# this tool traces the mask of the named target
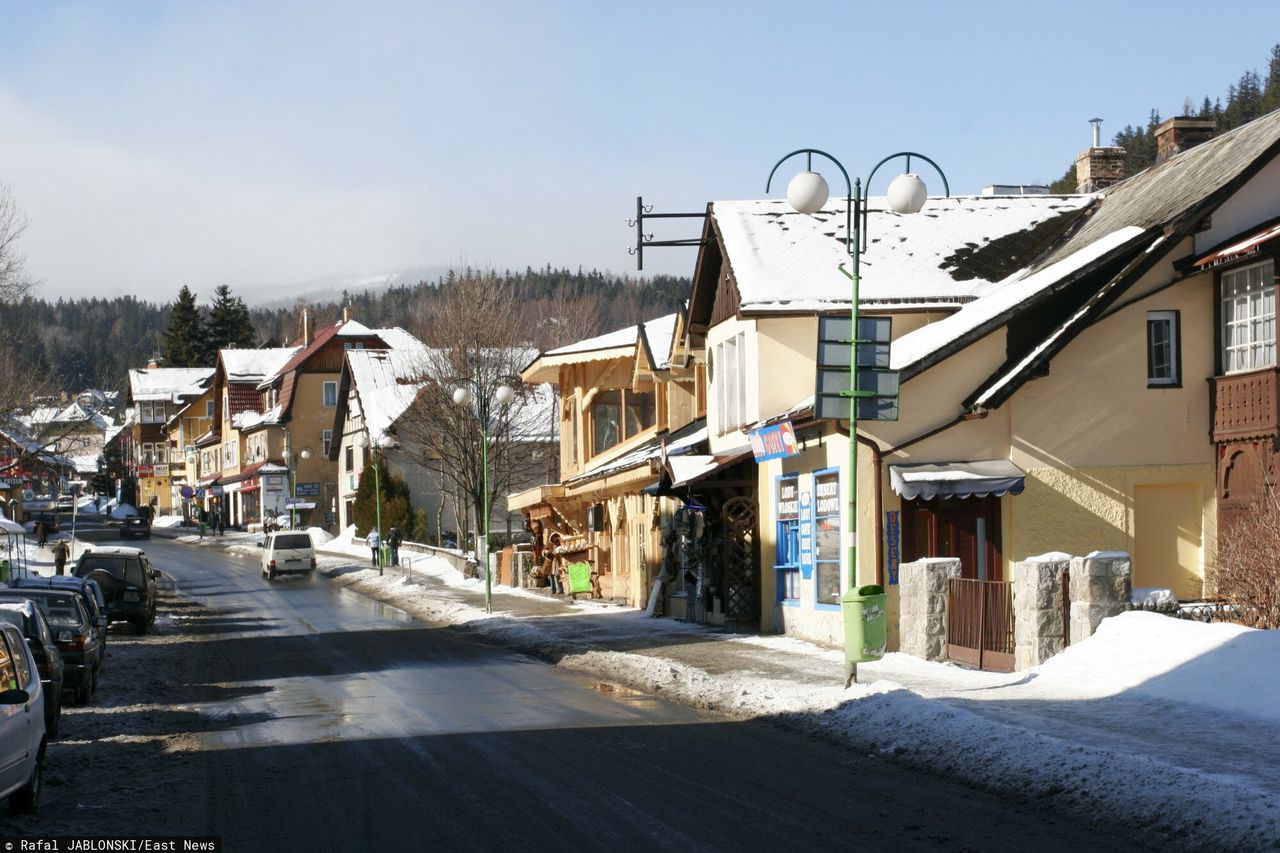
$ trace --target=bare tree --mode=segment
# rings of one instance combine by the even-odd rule
[[[1280,628],[1280,495],[1268,485],[1263,495],[1252,510],[1238,514],[1219,531],[1216,558],[1211,568],[1212,578],[1219,593],[1241,607],[1241,621],[1259,628]]]
[[[0,184],[0,426],[11,426],[11,420],[18,410],[47,388],[47,380],[33,369],[23,350],[33,339],[31,330],[7,320],[12,314],[7,308],[20,304],[29,297],[34,287],[26,272],[26,258],[17,245],[29,222],[14,201],[11,187]]]
[[[529,344],[529,323],[520,300],[492,271],[469,271],[452,279],[414,318],[413,330],[427,345],[416,380],[423,385],[415,402],[398,422],[403,445],[421,447],[423,465],[436,461],[444,476],[469,504],[478,528],[483,528],[486,470],[483,461],[487,453],[487,497],[491,517],[505,517],[505,496],[513,490],[541,483],[546,466],[546,453],[554,452],[555,442],[548,440],[554,416],[554,397],[544,389],[521,385],[519,375],[535,353]],[[499,403],[497,389],[505,384],[517,392],[510,404]],[[454,401],[454,392],[461,387],[472,391],[473,401],[462,406]]]

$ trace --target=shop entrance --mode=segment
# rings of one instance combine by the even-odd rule
[[[902,515],[903,556],[907,562],[926,557],[949,557],[961,559],[962,578],[981,580],[1002,580],[1002,562],[999,499],[994,497],[974,498],[942,498],[930,500],[908,500],[903,502]]]

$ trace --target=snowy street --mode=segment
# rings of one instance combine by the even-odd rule
[[[188,543],[153,540],[146,549],[172,580],[154,634],[140,638],[114,630],[100,692],[88,705],[67,708],[62,738],[49,747],[47,796],[39,816],[0,815],[0,832],[10,834],[219,835],[226,849],[367,850],[370,844],[461,849],[628,849],[675,837],[692,849],[782,848],[800,833],[822,849],[846,845],[855,837],[867,849],[1134,849],[1109,829],[1098,839],[1099,825],[921,772],[880,754],[840,749],[774,724],[773,715],[725,714],[694,708],[663,691],[628,689],[620,665],[629,655],[562,661],[560,668],[482,640],[473,630],[444,629],[349,589],[361,572],[350,559],[326,557],[328,578],[287,578],[268,585],[259,574],[251,538],[232,536]],[[409,586],[389,575],[384,580],[411,592],[410,612],[428,588],[457,616],[467,607],[453,597],[470,591],[434,581]],[[743,812],[777,808],[794,802],[768,823],[741,820]],[[633,623],[633,615],[583,606],[584,615]],[[659,635],[674,646],[698,641],[697,633],[673,630]]]

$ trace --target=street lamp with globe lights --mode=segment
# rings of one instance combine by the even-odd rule
[[[374,473],[375,485],[375,522],[378,533],[379,551],[378,566],[380,577],[383,573],[385,561],[384,556],[386,547],[383,542],[381,515],[380,477],[376,455],[370,457]],[[384,451],[395,446],[395,439],[384,433],[372,444],[376,451]],[[369,448],[371,444],[367,431],[362,431],[353,438],[353,445],[362,449]]]
[[[817,155],[831,162],[838,168],[846,183],[846,225],[845,248],[851,259],[851,270],[840,268],[851,281],[848,368],[848,390],[840,394],[847,397],[849,405],[848,509],[846,522],[848,581],[841,603],[845,628],[846,688],[856,679],[856,662],[866,658],[860,650],[850,648],[850,621],[857,612],[850,604],[863,601],[857,593],[857,523],[858,513],[857,480],[857,436],[859,400],[879,396],[875,390],[861,390],[858,385],[858,344],[874,342],[859,340],[859,295],[861,254],[867,249],[868,187],[879,168],[891,160],[906,158],[905,171],[893,179],[886,192],[886,201],[890,209],[896,214],[914,214],[922,209],[927,199],[927,190],[921,178],[910,171],[912,157],[927,162],[942,178],[945,195],[949,196],[949,187],[945,174],[932,159],[914,152],[897,152],[879,161],[871,171],[865,183],[856,178],[851,184],[847,171],[837,159],[819,149],[799,149],[786,155],[775,164],[766,183],[766,193],[779,166],[793,157],[804,154],[807,168],[793,177],[787,187],[787,202],[799,213],[812,214],[821,210],[830,198],[826,179],[812,169],[812,157]]]
[[[453,402],[461,407],[472,408],[480,424],[482,443],[481,447],[482,477],[483,547],[477,555],[483,561],[485,582],[485,600],[486,612],[492,612],[492,588],[489,558],[490,509],[488,452],[491,411],[491,401],[505,407],[514,400],[516,395],[515,389],[505,381],[491,388],[491,398],[476,380],[460,376],[451,382],[456,386],[452,395]]]
[[[286,432],[286,446],[282,452],[291,474],[290,530],[296,529],[297,473],[299,462],[309,459],[312,454],[309,447],[304,447],[295,454]]]

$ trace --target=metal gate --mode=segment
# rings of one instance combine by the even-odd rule
[[[1012,596],[1012,584],[1008,582],[953,578],[949,580],[947,606],[947,653],[950,660],[990,671],[1009,672],[1014,671],[1014,618]]]

